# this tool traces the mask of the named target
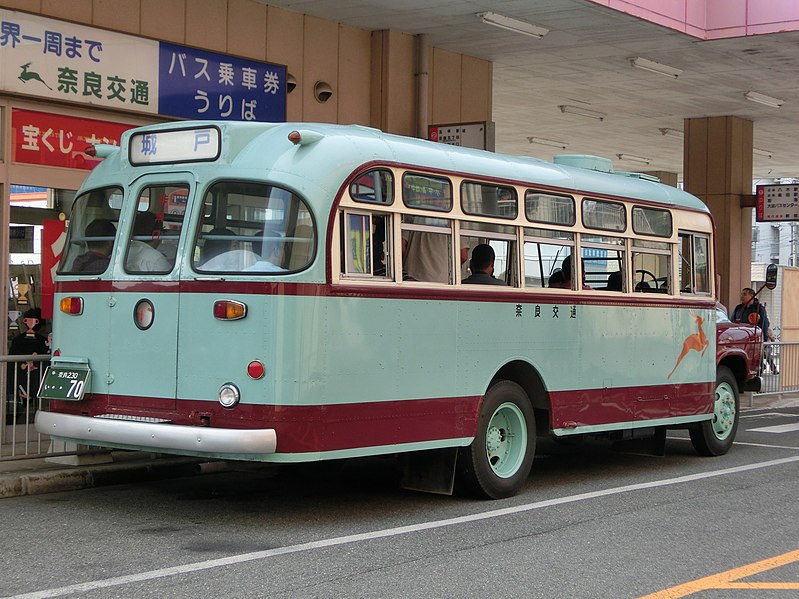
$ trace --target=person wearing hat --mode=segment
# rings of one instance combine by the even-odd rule
[[[10,355],[37,355],[48,354],[50,350],[46,338],[38,332],[45,323],[41,316],[41,310],[37,308],[31,308],[22,315],[22,322],[26,328],[25,332],[17,335],[12,339],[9,350]],[[40,378],[38,371],[41,367],[39,362],[28,361],[24,362],[8,363],[8,379],[7,388],[9,400],[13,402],[15,381],[18,388],[18,403],[23,405],[24,399],[35,398],[38,393]],[[28,374],[30,374],[30,386],[28,389]],[[9,414],[13,413],[10,405]],[[20,412],[19,405],[16,413]]]

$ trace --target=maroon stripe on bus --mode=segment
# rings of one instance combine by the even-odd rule
[[[373,447],[474,437],[481,400],[479,396],[456,397],[310,406],[266,405],[242,404],[228,411],[214,401],[178,400],[176,409],[164,409],[164,403],[175,405],[174,400],[145,397],[89,395],[81,402],[53,402],[53,411],[93,416],[109,414],[167,419],[176,424],[239,429],[275,428],[279,453],[302,453]],[[712,413],[714,382],[673,385],[554,392],[550,394],[552,404],[550,428],[562,429]]]
[[[62,294],[74,294],[100,292],[161,293],[195,293],[218,294],[220,298],[235,294],[246,295],[271,295],[317,297],[351,297],[364,298],[483,302],[520,304],[595,305],[633,305],[638,307],[712,309],[716,302],[710,298],[681,298],[661,297],[657,294],[613,294],[593,295],[588,291],[577,293],[546,293],[508,289],[499,290],[494,285],[488,290],[477,285],[475,290],[467,286],[444,288],[426,288],[409,285],[404,287],[375,285],[330,285],[322,283],[304,283],[269,281],[161,281],[115,281],[94,280],[90,281],[62,281],[56,284],[56,292]]]
[[[550,426],[554,429],[563,429],[610,424],[617,422],[631,422],[706,414],[713,412],[715,382],[666,385],[563,391],[550,392],[551,403]]]
[[[464,397],[310,406],[240,405],[228,411],[215,401],[179,400],[177,410],[158,408],[165,402],[175,405],[173,400],[137,397],[88,395],[82,402],[54,402],[53,409],[58,412],[96,416],[102,414],[110,414],[167,419],[178,425],[201,425],[204,421],[215,427],[236,429],[275,428],[277,435],[277,453],[301,453],[369,447],[467,437],[474,436],[481,397]]]

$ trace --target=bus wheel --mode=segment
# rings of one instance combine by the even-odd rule
[[[693,446],[699,454],[707,456],[716,456],[725,454],[732,445],[737,431],[739,415],[739,402],[738,387],[736,379],[732,372],[726,366],[720,366],[717,371],[713,419],[698,424],[690,429],[690,436]]]
[[[501,381],[490,388],[484,398],[479,416],[476,436],[471,445],[460,449],[457,466],[457,481],[459,487],[478,496],[495,499],[512,496],[518,492],[524,484],[531,469],[535,447],[535,417],[527,395],[518,384],[508,381]]]

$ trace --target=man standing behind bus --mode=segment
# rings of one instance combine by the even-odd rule
[[[495,253],[492,247],[487,244],[478,244],[473,250],[470,265],[472,273],[468,278],[461,282],[465,284],[482,284],[506,286],[505,282],[493,276],[494,269]]]
[[[769,328],[769,322],[765,307],[759,301],[756,297],[755,292],[752,288],[747,287],[742,289],[740,297],[741,303],[736,306],[730,318],[733,322],[742,323],[759,326],[762,330],[764,341],[767,340]]]

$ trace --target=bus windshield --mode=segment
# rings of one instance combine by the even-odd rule
[[[117,234],[117,228],[122,200],[122,189],[117,187],[108,187],[87,192],[79,196],[74,203],[71,221],[68,230],[68,241],[60,263],[58,273],[63,274],[101,274],[108,269]]]
[[[198,272],[234,272],[246,274],[294,272],[306,268],[314,257],[315,239],[313,221],[309,207],[296,195],[279,187],[258,183],[223,181],[212,185],[205,195],[199,231],[192,256],[192,265]]]

